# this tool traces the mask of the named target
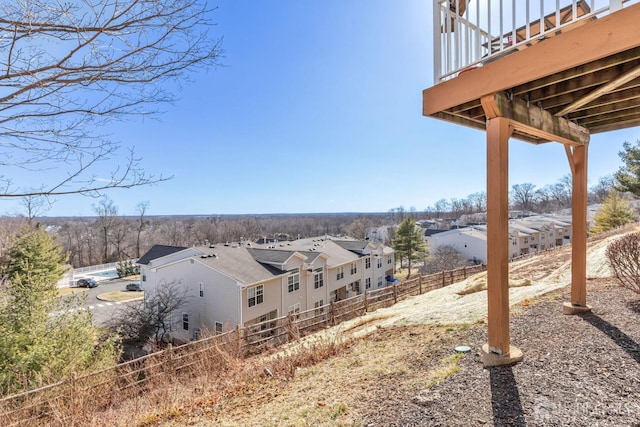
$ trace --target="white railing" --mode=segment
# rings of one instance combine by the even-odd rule
[[[471,68],[480,66],[498,58],[526,47],[599,17],[636,3],[640,0],[433,0],[434,31],[434,83],[450,79]]]

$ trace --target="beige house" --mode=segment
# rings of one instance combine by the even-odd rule
[[[319,307],[372,289],[387,286],[386,277],[394,274],[394,250],[381,244],[337,238],[316,238],[259,245],[251,242],[229,243],[189,248],[155,245],[138,262],[146,295],[151,295],[157,287],[172,284],[187,295],[188,301],[173,317],[171,330],[174,337],[183,340],[196,338],[203,329],[220,332],[233,328],[237,325],[249,325],[285,315]]]

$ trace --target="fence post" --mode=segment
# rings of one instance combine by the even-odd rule
[[[368,311],[368,296],[367,298],[368,293],[365,289],[364,296],[364,309],[366,314]]]
[[[331,325],[334,326],[335,326],[335,305],[334,301],[330,301],[330,317]]]
[[[418,276],[419,288],[419,293],[420,295],[424,292],[421,291],[423,290],[422,285],[422,275],[420,275]]]
[[[167,361],[168,367],[167,371],[171,380],[175,377],[174,367],[173,354],[173,347],[171,343],[169,343],[165,351],[166,351],[167,355]]]
[[[393,290],[394,304],[398,303],[397,302],[397,292],[396,285],[394,282],[392,286]]]
[[[445,285],[445,271],[442,271],[442,280],[441,287],[444,287]]]
[[[464,266],[463,269],[463,278],[466,279],[467,277],[467,273],[466,266]]]
[[[71,427],[75,426],[77,401],[78,392],[77,387],[77,376],[76,372],[71,372],[71,394],[72,392],[71,401]]]
[[[242,333],[243,328],[238,323],[236,326],[237,352],[237,355],[235,356],[239,357],[241,356],[243,352]]]

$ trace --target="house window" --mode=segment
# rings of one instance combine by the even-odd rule
[[[528,238],[524,238],[524,243],[527,244],[528,244]]]
[[[382,258],[378,257],[377,262],[377,268],[382,268]]]
[[[269,320],[275,319],[277,316],[277,310],[274,310],[260,317],[258,323],[263,323],[259,328],[262,330],[270,329],[274,329],[276,327],[276,323],[274,322],[268,323],[264,323],[262,322],[267,322]]]
[[[223,323],[221,322],[216,321],[215,324],[215,332],[218,333],[222,333],[223,331]]]
[[[339,280],[343,278],[344,277],[344,273],[343,266],[339,266],[337,269],[337,275],[336,279]]]
[[[378,288],[382,287],[383,285],[383,278],[384,277],[380,276],[378,278],[377,284]]]
[[[371,266],[371,259],[370,257],[366,257],[365,260],[365,269],[369,269]]]
[[[263,302],[264,295],[264,285],[259,285],[248,289],[247,291],[248,301],[248,306],[250,307],[254,306]]]
[[[387,264],[391,264],[392,262],[392,257],[388,257],[387,260]]]
[[[315,315],[318,315],[323,314],[324,310],[323,305],[324,307],[324,300],[322,299],[320,300],[315,302],[314,305],[315,311]]]
[[[200,297],[204,297],[204,289],[203,284],[201,281],[199,284],[199,295]]]
[[[371,278],[366,278],[365,281],[365,287],[366,289],[370,289],[371,287]]]
[[[357,273],[357,266],[355,262],[352,262],[350,266],[350,274],[353,275]]]
[[[300,303],[297,303],[288,307],[288,314],[291,315],[295,315],[299,313],[300,313]]]
[[[288,292],[293,292],[299,289],[300,285],[300,278],[299,274],[298,269],[294,269],[296,270],[291,270],[294,272],[288,276]]]
[[[142,280],[142,282],[146,282],[147,278],[146,274],[142,274],[141,282]]]
[[[360,292],[360,281],[355,281],[349,285],[351,290],[354,292]]]
[[[183,329],[185,330],[189,330],[189,316],[187,313],[183,313],[182,315]]]
[[[320,272],[316,272],[314,275],[314,289],[319,289],[317,288],[323,287],[324,283],[323,282],[323,273],[321,270]]]

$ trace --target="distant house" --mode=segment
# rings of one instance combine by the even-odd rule
[[[442,232],[425,236],[429,246],[430,250],[434,250],[441,246],[451,246],[464,255],[468,259],[477,262],[486,262],[487,256],[487,246],[486,231],[470,227],[466,227]]]
[[[247,326],[288,314],[324,306],[329,303],[362,293],[367,290],[387,286],[385,277],[394,275],[394,252],[392,248],[371,242],[332,238],[316,238],[281,242],[271,242],[261,245],[249,242],[228,243],[189,248],[157,245],[150,249],[139,261],[145,295],[151,295],[157,287],[172,283],[181,291],[185,291],[189,302],[174,314],[171,327],[173,336],[181,340],[194,339],[202,329],[219,332],[241,325]]]
[[[519,219],[513,219],[509,221],[508,231],[509,245],[509,255],[510,259],[563,245],[571,241],[571,218],[566,216],[546,215],[538,215]],[[487,262],[487,231],[486,224],[481,224],[435,233],[425,233],[425,237],[432,251],[441,246],[452,246],[461,253],[469,260],[476,262]]]

